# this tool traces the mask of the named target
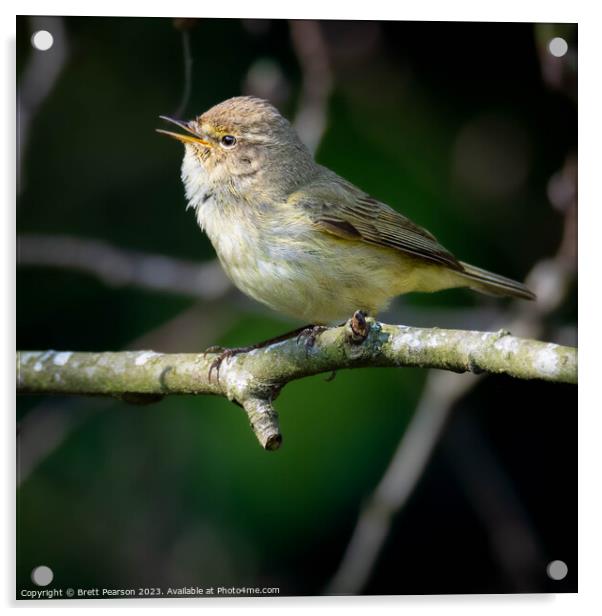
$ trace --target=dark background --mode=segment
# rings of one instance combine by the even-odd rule
[[[360,512],[386,468],[420,398],[427,371],[407,369],[341,371],[332,383],[319,376],[288,385],[277,402],[285,443],[276,454],[260,449],[241,411],[226,400],[209,397],[171,397],[151,406],[134,406],[112,400],[20,397],[18,401],[19,453],[17,588],[31,587],[30,570],[43,563],[54,569],[56,587],[203,586],[279,586],[282,594],[321,594],[335,573]],[[327,126],[316,155],[321,162],[431,230],[459,258],[521,280],[537,262],[557,253],[566,219],[554,202],[554,180],[576,153],[576,27],[526,24],[319,22],[334,85],[327,103]],[[68,52],[55,84],[28,120],[28,134],[19,133],[21,158],[16,229],[21,239],[37,234],[101,240],[121,248],[201,262],[215,258],[213,250],[186,207],[179,175],[182,147],[154,132],[160,115],[176,112],[184,91],[183,36],[188,38],[193,59],[190,97],[182,116],[188,118],[233,95],[268,93],[284,114],[293,119],[303,94],[303,69],[287,21],[198,20],[85,18],[63,18]],[[575,591],[577,587],[576,387],[488,376],[456,404],[444,434],[407,505],[393,519],[392,532],[363,593],[378,594]],[[112,284],[80,271],[22,264],[18,266],[17,339],[18,349],[199,351],[212,344],[240,346],[298,327],[233,292],[212,301]],[[383,320],[417,325],[485,329],[510,321],[514,304],[459,290],[400,298]],[[543,318],[541,339],[576,345],[576,289],[574,280],[559,307]],[[35,55],[28,38],[45,20],[20,17],[17,22],[18,88]],[[550,58],[544,45],[557,33],[569,40],[570,54],[560,62]],[[562,581],[548,580],[544,568],[554,558],[567,562],[570,574]]]

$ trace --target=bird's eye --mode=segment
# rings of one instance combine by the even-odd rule
[[[237,140],[234,136],[230,135],[223,135],[220,141],[221,145],[225,148],[231,148],[235,145]]]

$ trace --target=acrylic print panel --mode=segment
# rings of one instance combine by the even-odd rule
[[[576,462],[576,131],[577,29],[575,24],[453,23],[58,17],[21,16],[17,20],[18,136],[18,369],[17,595],[18,599],[392,594],[571,592],[577,591]],[[220,354],[196,355],[213,345],[229,348],[253,345],[315,320],[329,326],[225,359],[209,381],[209,366]],[[483,295],[466,288],[400,294],[400,289],[424,291],[459,280],[479,286],[482,276],[462,277],[458,259],[520,283],[486,277]],[[279,112],[255,101],[188,124],[220,101],[248,94],[269,101]],[[359,188],[357,193],[313,164],[310,156]],[[535,301],[503,296],[519,294],[523,282],[538,295]],[[354,310],[376,311],[386,294],[395,296],[389,307],[366,317]],[[187,195],[180,178],[183,153],[187,152]]]

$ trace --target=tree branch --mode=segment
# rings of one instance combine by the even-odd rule
[[[562,383],[577,383],[577,352],[575,348],[515,337],[503,330],[495,333],[457,330],[425,329],[383,324],[368,318],[369,327],[365,339],[358,342],[350,321],[343,326],[328,329],[318,335],[312,345],[294,338],[225,359],[220,368],[218,381],[215,371],[210,379],[209,370],[217,354],[164,354],[147,351],[92,353],[45,351],[18,352],[17,361],[17,390],[20,394],[111,395],[132,402],[151,402],[170,394],[200,394],[221,395],[243,407],[262,446],[267,449],[277,449],[281,442],[277,413],[271,405],[285,384],[304,377],[346,368],[372,367],[410,367],[437,368],[456,372],[497,373],[524,379],[538,379]]]
[[[55,267],[78,271],[96,276],[106,284],[114,287],[131,286],[153,291],[164,292],[206,300],[213,300],[223,296],[232,287],[216,259],[205,263],[199,263],[158,254],[153,254],[118,248],[104,241],[63,235],[21,234],[17,238],[17,265],[22,266]]]

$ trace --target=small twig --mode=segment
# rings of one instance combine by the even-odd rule
[[[174,114],[174,118],[181,118],[186,110],[190,99],[192,88],[192,77],[193,59],[191,51],[190,37],[190,33],[188,29],[182,29],[181,33],[182,39],[182,44],[184,68],[184,84],[182,96],[180,103]]]
[[[294,122],[294,126],[303,142],[307,145],[311,152],[315,153],[326,129],[327,115],[327,107],[332,89],[333,78],[325,40],[322,34],[319,22],[299,20],[289,20],[291,40],[302,71],[302,87],[298,109]]]

